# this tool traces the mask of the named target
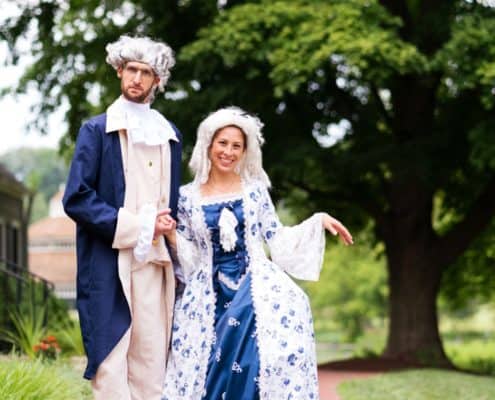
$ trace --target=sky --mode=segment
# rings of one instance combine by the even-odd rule
[[[37,131],[32,122],[36,116],[30,111],[30,107],[41,98],[39,94],[34,88],[24,95],[15,96],[8,94],[0,99],[0,114],[2,122],[2,128],[3,132],[0,139],[0,155],[17,148],[25,146],[30,147],[57,147],[59,140],[65,129],[65,125],[63,121],[63,107],[49,117],[49,133],[46,135],[42,135]],[[8,67],[2,66],[0,76],[0,89],[16,84],[26,65],[15,67]],[[7,53],[6,46],[0,44],[0,60],[4,60]]]
[[[2,123],[2,133],[0,137],[0,155],[20,147],[47,147],[56,148],[60,138],[67,126],[63,122],[64,116],[64,107],[62,104],[59,110],[49,117],[49,127],[48,134],[43,136],[37,131],[32,122],[36,117],[30,110],[31,106],[39,101],[40,95],[37,91],[33,89],[26,94],[15,97],[9,94],[0,99],[0,116]],[[5,66],[3,61],[7,59],[8,49],[5,43],[0,43],[0,90],[15,85],[18,81],[22,73],[32,60],[28,52],[19,66]],[[2,8],[2,17],[15,15],[16,11],[16,2],[6,2]],[[28,49],[28,43],[25,48]]]

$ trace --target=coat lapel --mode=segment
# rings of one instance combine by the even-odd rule
[[[122,157],[122,152],[121,147],[120,136],[118,132],[109,133],[110,137],[111,147],[111,155],[112,153],[111,165],[114,178],[115,201],[118,206],[123,206],[124,202],[125,190],[126,186],[125,184],[124,167]]]
[[[179,189],[180,182],[181,176],[181,155],[182,149],[180,132],[173,126],[180,141],[171,140],[169,141],[170,145],[171,157],[171,164],[170,187],[170,195],[169,206],[171,209],[173,218],[177,219],[177,209]]]

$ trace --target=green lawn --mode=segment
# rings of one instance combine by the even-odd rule
[[[338,392],[342,400],[452,400],[456,399],[463,400],[495,400],[495,379],[491,377],[483,377],[463,373],[429,369],[390,373],[387,373],[376,377],[360,380],[347,381],[338,386]]]

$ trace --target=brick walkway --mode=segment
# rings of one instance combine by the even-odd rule
[[[377,372],[357,371],[336,371],[320,369],[318,372],[320,395],[320,400],[340,400],[340,398],[337,394],[337,386],[342,382],[348,380],[357,379],[361,379],[377,375]]]
[[[381,357],[380,358],[358,359],[349,359],[331,362],[319,366],[318,372],[320,391],[320,400],[341,400],[337,394],[337,386],[343,381],[355,379],[363,379],[387,372],[407,369],[412,368],[421,368],[421,364],[413,363],[398,359],[392,359]]]

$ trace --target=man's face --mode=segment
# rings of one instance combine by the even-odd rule
[[[144,103],[149,101],[153,87],[159,83],[159,78],[148,64],[135,61],[129,61],[122,67],[118,68],[117,73],[118,76],[121,80],[121,90],[123,95],[127,100],[139,103]]]

